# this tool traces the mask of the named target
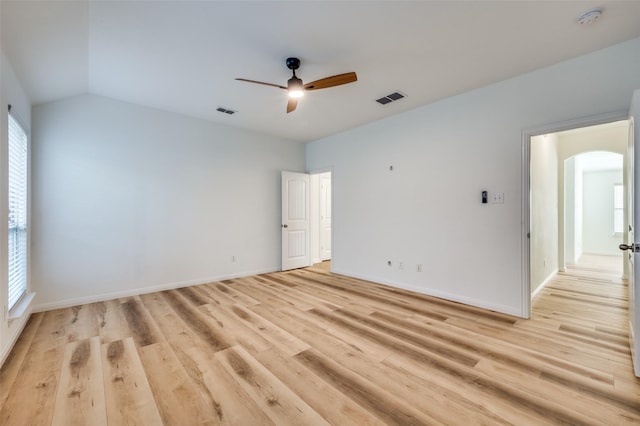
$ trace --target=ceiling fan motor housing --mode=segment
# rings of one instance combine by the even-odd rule
[[[300,61],[299,59],[294,57],[291,57],[286,59],[286,64],[287,68],[293,70],[293,71],[297,70],[300,66]]]

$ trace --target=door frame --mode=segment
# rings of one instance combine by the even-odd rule
[[[584,117],[528,128],[522,131],[522,141],[521,162],[522,166],[521,185],[521,261],[522,269],[521,286],[522,290],[521,313],[523,318],[528,319],[531,315],[531,305],[530,234],[531,201],[530,196],[530,159],[531,138],[536,136],[602,124],[628,119],[628,109],[614,112]]]
[[[331,231],[332,251],[331,256],[333,261],[334,255],[334,249],[333,245],[334,237],[334,191],[335,187],[334,180],[334,175],[335,175],[333,166],[328,166],[330,167],[326,167],[309,170],[306,173],[310,175],[314,175],[326,173],[331,173],[331,214],[332,226]],[[312,238],[310,242],[311,246],[312,244],[318,245],[320,240],[316,241]]]

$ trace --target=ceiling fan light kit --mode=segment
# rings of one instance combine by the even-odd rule
[[[288,69],[292,70],[293,75],[288,81],[286,87],[281,85],[240,78],[235,79],[241,81],[269,86],[287,90],[289,98],[287,105],[287,113],[294,111],[297,106],[297,100],[303,96],[306,91],[328,88],[350,83],[357,81],[357,76],[355,72],[346,73],[324,78],[305,84],[301,79],[297,77],[295,72],[300,66],[300,60],[294,57],[286,58],[285,63]]]
[[[295,76],[288,80],[288,96],[291,98],[299,98],[304,96],[304,89],[302,80]]]

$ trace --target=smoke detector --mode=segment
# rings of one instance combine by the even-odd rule
[[[590,25],[594,23],[600,19],[602,15],[602,11],[599,9],[592,9],[583,13],[578,17],[577,22],[582,25]]]

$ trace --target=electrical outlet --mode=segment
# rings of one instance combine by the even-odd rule
[[[404,262],[402,261],[400,261],[398,265],[398,269],[403,270],[404,268]]]
[[[417,264],[417,272],[422,272],[422,264]]]
[[[236,256],[232,256],[231,258],[231,262],[236,262],[237,258],[236,260]]]

